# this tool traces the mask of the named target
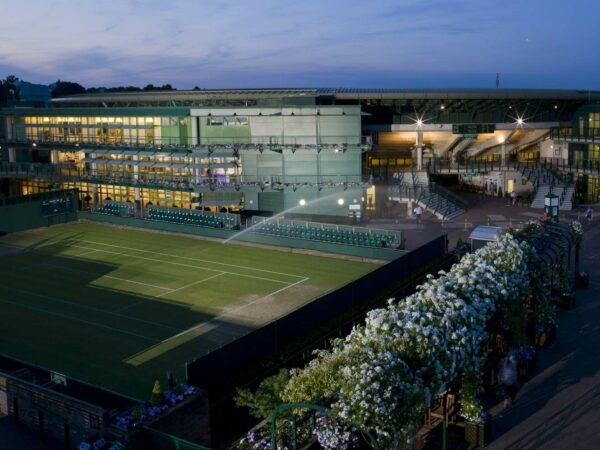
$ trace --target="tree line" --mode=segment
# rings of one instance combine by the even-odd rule
[[[100,87],[91,87],[87,88],[76,82],[59,80],[49,85],[52,98],[88,93],[101,93],[124,92],[177,90],[170,84],[159,85],[149,84],[141,88],[134,86]],[[10,75],[5,78],[0,80],[0,103],[20,101],[20,85],[21,81],[16,75]],[[193,89],[200,89],[196,87]]]

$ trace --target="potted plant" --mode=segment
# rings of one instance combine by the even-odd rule
[[[468,443],[482,446],[489,442],[491,433],[491,420],[488,412],[483,409],[479,401],[478,395],[480,388],[480,380],[476,370],[470,370],[464,377],[461,392],[461,414],[465,421],[465,439]]]
[[[490,442],[491,434],[491,418],[489,414],[486,410],[482,410],[476,419],[465,420],[465,439],[468,443],[483,446]]]

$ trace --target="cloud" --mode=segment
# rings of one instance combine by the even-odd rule
[[[474,83],[487,83],[487,74],[518,72],[540,74],[559,80],[582,80],[582,73],[588,75],[589,83],[600,83],[595,75],[600,69],[598,60],[589,57],[582,72],[583,55],[595,54],[594,14],[585,15],[556,27],[548,26],[567,13],[557,0],[549,0],[543,9],[530,0],[455,0],[383,0],[367,4],[357,0],[305,0],[299,3],[268,0],[193,2],[186,0],[105,0],[101,2],[66,0],[27,0],[26,5],[10,2],[4,6],[0,41],[0,70],[34,80],[72,80],[88,86],[170,83],[180,87],[192,86],[215,87],[223,83],[231,87],[257,85],[355,85],[428,82],[441,84],[458,82],[459,77]],[[599,10],[590,0],[583,0],[593,10]]]

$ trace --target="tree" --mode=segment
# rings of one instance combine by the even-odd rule
[[[65,81],[57,80],[51,92],[52,98],[61,97],[69,95],[73,95],[85,93],[86,89],[78,83]]]
[[[152,84],[148,84],[142,89],[145,91],[157,91],[172,90],[176,90],[169,84],[165,84],[161,86],[155,86]]]
[[[14,101],[20,99],[20,90],[18,84],[20,82],[19,78],[13,75],[9,75],[2,81],[2,85],[0,91],[0,101]]]

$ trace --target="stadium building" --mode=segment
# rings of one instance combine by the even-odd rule
[[[78,187],[83,205],[98,208],[106,200],[135,203],[141,215],[148,204],[267,215],[303,205],[301,213],[359,217],[379,202],[374,184],[400,185],[431,182],[426,176],[405,177],[404,172],[461,174],[463,181],[494,188],[500,193],[511,192],[519,183],[524,163],[552,165],[570,174],[571,191],[561,185],[570,198],[576,188],[581,201],[597,202],[600,196],[598,165],[600,150],[596,137],[600,126],[600,93],[584,91],[499,89],[427,90],[257,89],[253,90],[209,90],[92,94],[53,99],[44,107],[13,107],[0,110],[3,182],[1,192],[5,195],[27,194],[63,187]],[[536,173],[523,182],[539,184],[542,174]],[[385,193],[383,197],[401,200],[406,195]],[[29,163],[14,168],[12,163]]]
[[[360,227],[369,217],[404,214],[398,204],[417,204],[444,220],[463,213],[462,198],[450,189],[458,185],[500,196],[515,192],[533,207],[541,207],[549,191],[558,194],[561,209],[571,208],[574,202],[600,201],[600,92],[496,89],[434,90],[257,89],[86,94],[0,108],[0,236],[0,269],[3,339],[0,351],[0,415],[7,414],[43,435],[62,440],[66,448],[92,432],[132,438],[139,431],[128,426],[136,416],[154,381],[168,373],[200,388],[175,413],[166,428],[144,426],[136,448],[181,448],[174,436],[219,449],[238,436],[230,397],[235,388],[251,382],[290,358],[304,358],[327,337],[340,336],[380,300],[381,292],[408,292],[436,265],[448,260],[446,235],[437,236],[414,251],[403,252],[403,232]],[[149,445],[166,434],[175,444],[169,447]],[[235,239],[251,245],[221,245]],[[258,217],[282,214],[276,221]],[[210,239],[191,239],[183,234],[204,236]]]

